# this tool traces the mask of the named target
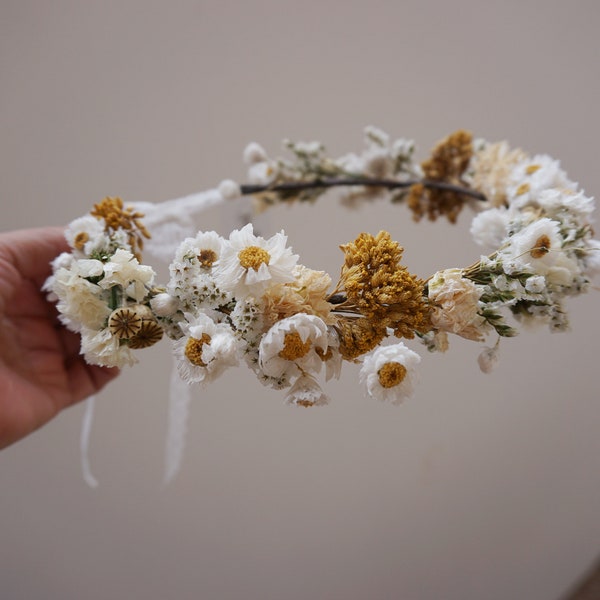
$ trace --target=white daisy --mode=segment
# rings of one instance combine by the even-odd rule
[[[499,253],[499,257],[502,261],[505,272],[509,275],[519,271],[532,273],[545,276],[548,283],[563,286],[570,286],[579,274],[579,268],[576,261],[569,258],[562,248],[562,238],[560,234],[560,224],[548,218],[541,218],[531,223],[508,239],[507,244]]]
[[[401,343],[377,348],[365,356],[359,375],[360,383],[364,385],[368,395],[380,400],[398,404],[412,395],[416,379],[416,368],[421,359],[419,355]]]
[[[186,315],[187,321],[179,324],[185,336],[173,343],[174,354],[178,360],[177,367],[180,377],[188,383],[209,382],[217,378],[227,367],[236,365],[238,361],[238,344],[229,326],[222,323],[216,323],[204,313],[200,313],[196,316]]]
[[[215,272],[225,242],[223,238],[213,231],[200,232],[193,238],[186,238],[179,246],[169,267],[171,277],[166,291],[179,299],[183,309],[192,312],[226,304],[232,299],[228,293],[218,288],[215,279]]]
[[[218,287],[230,292],[239,300],[251,296],[259,296],[271,285],[277,283],[285,283],[294,281],[293,269],[298,260],[298,255],[293,254],[291,248],[286,247],[287,239],[283,231],[276,234],[267,240],[254,235],[252,224],[248,224],[240,230],[236,230],[231,233],[229,240],[225,245],[215,275]]]
[[[510,206],[523,207],[532,202],[536,202],[541,192],[548,189],[555,188],[576,190],[576,184],[568,179],[567,174],[560,167],[560,162],[547,155],[537,155],[519,162],[511,172],[507,189],[507,198]]]
[[[90,215],[74,219],[67,227],[65,231],[65,237],[71,248],[81,255],[89,256],[94,250],[98,250],[109,246],[110,241],[104,230],[104,222]]]
[[[323,320],[313,315],[299,313],[281,320],[271,327],[261,340],[259,348],[259,366],[266,375],[277,378],[284,376],[289,377],[299,376],[304,372],[318,373],[323,365],[322,357],[328,350],[328,334],[327,327]]]
[[[206,271],[211,270],[220,257],[224,243],[224,239],[214,231],[199,231],[195,237],[186,238],[178,247],[174,256],[174,263],[183,263]]]
[[[296,381],[290,389],[285,398],[286,403],[297,406],[309,407],[316,406],[322,406],[329,403],[329,399],[313,376],[309,374],[302,374]]]

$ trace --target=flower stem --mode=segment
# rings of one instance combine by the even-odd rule
[[[273,192],[282,191],[300,191],[308,189],[348,186],[381,187],[392,189],[409,188],[413,185],[420,184],[427,188],[451,191],[483,201],[487,199],[484,194],[470,188],[440,181],[423,179],[404,180],[361,178],[323,178],[310,181],[297,181],[269,184],[242,184],[240,187],[242,195],[254,194],[269,191]]]

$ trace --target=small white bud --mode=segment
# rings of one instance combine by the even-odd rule
[[[246,164],[249,165],[267,161],[268,159],[267,155],[264,149],[259,144],[255,142],[250,142],[246,147],[243,154],[243,159]]]
[[[478,358],[478,364],[480,369],[483,373],[487,374],[491,373],[499,362],[499,358],[498,345],[492,347],[485,347],[481,353]]]
[[[233,200],[241,197],[241,191],[240,187],[237,183],[230,179],[226,179],[221,182],[218,187],[218,190],[225,200]]]
[[[155,315],[159,317],[166,317],[175,313],[178,308],[178,299],[167,293],[158,294],[150,300],[150,305]]]

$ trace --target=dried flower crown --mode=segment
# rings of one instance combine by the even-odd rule
[[[65,232],[72,251],[58,256],[44,288],[57,303],[62,323],[81,335],[81,350],[88,363],[119,367],[137,362],[133,352],[158,342],[164,335],[171,338],[179,376],[187,383],[211,382],[232,365],[244,360],[264,385],[287,390],[287,402],[304,407],[328,402],[317,378],[323,370],[327,379],[339,376],[343,360],[361,363],[360,380],[369,396],[397,403],[412,394],[419,354],[391,338],[419,338],[430,351],[446,351],[449,333],[479,342],[496,333],[496,341],[482,349],[478,365],[488,373],[497,360],[499,338],[515,336],[520,323],[546,323],[555,332],[568,328],[565,297],[587,292],[592,276],[600,270],[600,242],[594,240],[590,219],[595,205],[548,155],[531,156],[502,143],[474,142],[470,134],[460,130],[439,143],[427,160],[418,165],[413,158],[414,143],[403,139],[393,141],[379,129],[367,128],[365,152],[331,160],[320,143],[286,143],[293,159],[270,159],[258,144],[250,144],[245,152],[250,184],[240,186],[228,180],[210,193],[160,205],[124,205],[119,198],[105,198],[85,217],[74,220]],[[401,265],[403,249],[385,230],[374,236],[363,232],[355,240],[341,246],[344,258],[338,283],[333,289],[329,274],[300,265],[283,232],[266,239],[255,234],[251,223],[231,233],[227,240],[211,230],[180,241],[170,265],[170,281],[164,286],[156,285],[154,270],[140,261],[145,242],[150,245],[173,216],[181,217],[190,206],[209,205],[252,194],[259,210],[281,202],[312,201],[333,187],[341,188],[345,204],[354,204],[387,194],[392,202],[406,202],[416,220],[444,216],[454,223],[466,203],[477,212],[470,229],[474,239],[487,252],[469,267],[442,270],[423,280]]]

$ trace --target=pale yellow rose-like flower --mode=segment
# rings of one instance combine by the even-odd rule
[[[527,156],[521,149],[510,149],[506,141],[497,143],[488,144],[474,154],[471,165],[472,173],[472,184],[475,189],[483,193],[494,207],[498,207],[506,203],[506,187],[514,167]]]
[[[304,313],[317,316],[327,324],[332,324],[332,319],[330,315],[332,306],[326,299],[331,283],[331,278],[326,272],[313,270],[302,265],[298,265],[293,269],[294,281],[290,283],[276,285],[268,289],[261,299],[262,310],[267,323],[272,324],[284,318],[300,313]]]
[[[463,277],[461,269],[449,269],[436,273],[428,284],[430,302],[432,306],[431,322],[436,329],[456,334],[467,339],[478,341],[482,341],[487,324],[484,318],[478,314],[479,302],[481,291],[473,282]]]

